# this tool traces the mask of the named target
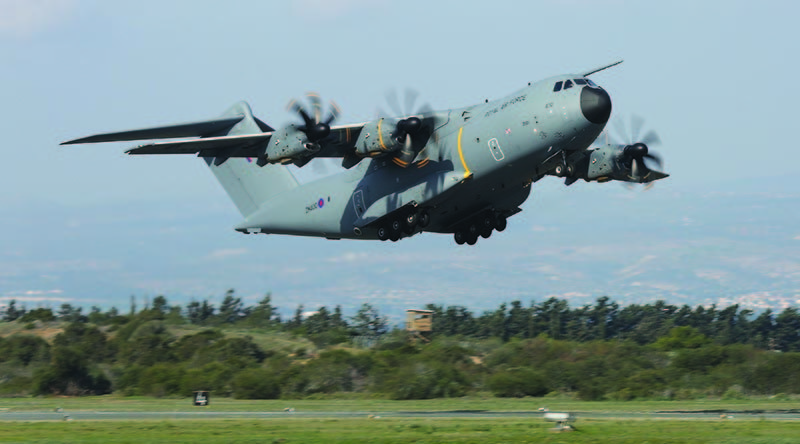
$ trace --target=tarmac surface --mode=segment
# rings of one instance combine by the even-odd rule
[[[244,412],[188,411],[162,412],[124,412],[75,410],[77,411],[30,411],[20,412],[12,411],[0,412],[0,421],[52,421],[75,420],[93,421],[100,420],[125,421],[146,420],[160,420],[237,419],[286,419],[294,417],[299,418],[364,418],[371,417],[394,418],[484,418],[513,417],[543,419],[545,412],[533,411],[494,411],[472,410],[438,411],[344,412],[300,412],[296,411]],[[713,410],[711,411],[671,411],[649,412],[572,412],[579,422],[581,419],[610,420],[720,420],[723,416],[727,420],[748,420],[759,419],[800,421],[800,410],[755,411],[727,411]]]

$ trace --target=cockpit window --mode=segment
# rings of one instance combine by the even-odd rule
[[[583,85],[587,84],[587,81],[584,79],[574,79],[574,83],[577,85]]]
[[[571,88],[573,85],[572,81],[571,80],[567,80],[564,84],[564,90]]]
[[[557,81],[555,85],[553,91],[556,92],[560,91],[562,89],[563,81]]]
[[[588,84],[589,85],[593,87],[594,87],[598,86],[590,79],[586,79],[586,80]]]

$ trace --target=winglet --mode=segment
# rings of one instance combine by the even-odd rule
[[[620,60],[611,64],[600,67],[583,74],[584,77],[587,77],[593,74],[601,71],[615,66],[621,64],[624,60]]]

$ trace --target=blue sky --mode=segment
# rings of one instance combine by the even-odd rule
[[[215,117],[238,99],[249,101],[256,115],[275,127],[292,121],[285,103],[312,90],[342,107],[341,123],[371,119],[390,88],[413,88],[435,108],[457,107],[507,94],[531,81],[559,73],[579,72],[623,58],[623,65],[594,76],[612,95],[615,116],[641,115],[665,142],[659,148],[671,177],[649,195],[717,190],[757,191],[763,179],[783,178],[782,185],[798,189],[790,178],[800,175],[794,127],[800,95],[794,84],[800,35],[795,22],[800,3],[787,1],[747,2],[530,1],[504,2],[342,0],[246,1],[198,1],[0,0],[0,93],[3,171],[0,175],[0,205],[16,219],[0,221],[0,264],[53,262],[53,272],[0,273],[0,299],[53,291],[65,300],[109,300],[97,295],[110,292],[122,302],[132,293],[178,292],[179,281],[166,285],[143,266],[147,259],[108,245],[82,249],[54,237],[54,228],[84,223],[90,213],[95,220],[108,208],[106,229],[132,234],[138,224],[123,209],[152,211],[154,221],[170,210],[183,217],[208,206],[223,215],[202,227],[206,236],[192,248],[246,260],[248,252],[260,251],[257,261],[275,262],[304,249],[333,258],[359,258],[365,254],[412,255],[436,249],[453,254],[450,237],[429,235],[394,246],[288,238],[244,245],[229,228],[239,221],[237,212],[202,162],[190,157],[127,157],[122,151],[131,144],[59,147],[58,142],[90,134]],[[58,282],[64,262],[52,258],[75,258],[73,269],[112,262],[151,285],[69,290]],[[291,288],[291,279],[276,275],[271,282],[251,282],[237,274],[224,275],[185,292],[201,297],[238,285],[253,295],[265,287]],[[530,230],[505,232],[509,239],[483,251],[488,261],[514,253],[520,241],[530,241]],[[527,202],[525,211],[548,211],[541,203]],[[625,197],[647,206],[647,195]],[[555,200],[572,194],[553,189]],[[306,179],[316,174],[308,168],[299,173]],[[570,193],[587,192],[585,186],[570,188]],[[622,194],[618,187],[599,196]],[[80,242],[91,244],[98,240],[87,237]],[[183,283],[195,279],[187,271]],[[145,233],[137,242],[149,243]]]

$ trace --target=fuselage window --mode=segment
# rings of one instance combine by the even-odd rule
[[[590,79],[586,79],[586,80],[588,84],[589,85],[593,87],[594,87],[598,86]]]
[[[553,91],[556,92],[560,91],[562,88],[563,81],[557,81],[555,85]]]
[[[574,83],[577,85],[583,85],[587,84],[587,81],[584,79],[574,79]]]
[[[563,89],[565,90],[570,88],[574,85],[573,84],[571,80],[567,80],[564,84],[564,85]]]

